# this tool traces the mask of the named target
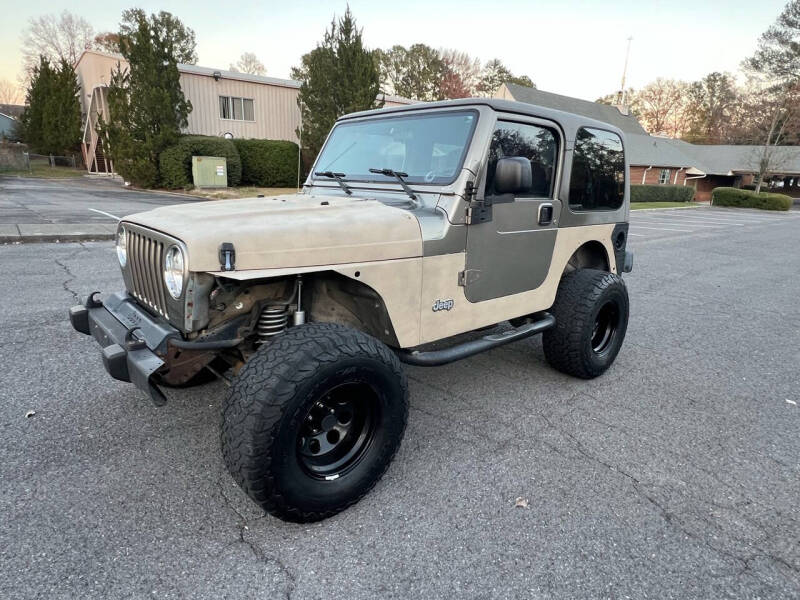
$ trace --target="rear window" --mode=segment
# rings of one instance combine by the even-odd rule
[[[569,192],[569,207],[577,211],[602,210],[616,210],[622,205],[624,198],[625,170],[624,153],[621,139],[617,134],[603,130],[591,128],[581,128],[577,133],[573,158]]]

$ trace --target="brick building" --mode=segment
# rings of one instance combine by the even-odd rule
[[[696,145],[679,140],[649,135],[636,118],[617,107],[564,96],[513,84],[503,84],[494,97],[529,103],[579,114],[615,125],[626,133],[626,149],[629,159],[631,184],[661,184],[690,185],[696,189],[695,200],[708,202],[713,188],[723,186],[737,187],[753,183],[758,167],[762,147],[742,145]],[[800,178],[800,146],[786,146],[776,149],[771,177],[782,180],[796,191]]]

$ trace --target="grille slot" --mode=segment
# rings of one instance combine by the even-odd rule
[[[134,230],[128,229],[127,249],[130,272],[133,289],[130,290],[135,297],[154,312],[164,317],[168,316],[165,292],[161,274],[164,256],[164,243]]]

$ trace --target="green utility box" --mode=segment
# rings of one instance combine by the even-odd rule
[[[227,165],[225,157],[192,156],[192,174],[194,186],[198,188],[223,188],[227,187]]]

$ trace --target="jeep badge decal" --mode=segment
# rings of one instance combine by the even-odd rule
[[[433,304],[432,308],[433,312],[436,312],[444,310],[449,311],[453,308],[454,304],[454,300],[452,299],[441,300],[437,299]]]

